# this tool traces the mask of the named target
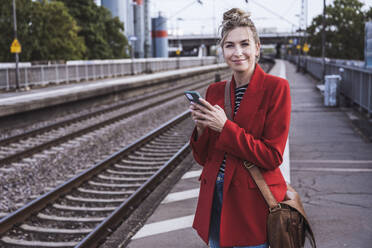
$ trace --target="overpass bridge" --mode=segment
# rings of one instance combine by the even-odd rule
[[[218,35],[206,34],[204,35],[184,35],[180,36],[170,35],[168,38],[169,49],[170,55],[174,54],[178,49],[182,51],[182,55],[197,55],[200,47],[204,47],[206,52],[207,56],[211,55],[211,48],[217,45],[220,37]],[[275,33],[259,33],[260,40],[262,45],[278,45],[289,44],[289,40],[298,40],[306,36],[302,32],[279,32]]]

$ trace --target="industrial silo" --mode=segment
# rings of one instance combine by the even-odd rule
[[[133,1],[131,0],[101,0],[101,5],[110,10],[111,13],[113,17],[117,17],[121,20],[120,21],[124,23],[124,33],[126,37],[134,36],[133,17]]]
[[[155,18],[152,18],[152,39],[153,57],[168,57],[168,37],[166,25],[166,18],[164,17],[159,13],[159,16]]]
[[[134,29],[134,35],[136,38],[134,50],[136,59],[137,58],[143,58],[144,56],[145,26],[145,17],[143,1],[141,0],[133,0],[133,9]]]

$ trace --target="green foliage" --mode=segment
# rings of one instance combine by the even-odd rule
[[[121,58],[128,57],[125,53],[125,48],[128,44],[127,40],[123,34],[124,26],[117,18],[112,18],[111,13],[106,8],[97,6],[92,0],[60,0],[68,7],[70,13],[76,20],[81,29],[79,32],[79,36],[84,37],[87,48],[85,55],[85,59],[100,59]]]
[[[123,23],[117,18],[112,18],[111,13],[103,7],[99,7],[94,4],[93,0],[52,0],[48,1],[16,0],[18,41],[19,40],[23,49],[20,55],[20,61],[53,60],[96,59],[124,58],[129,56],[124,52],[129,43],[123,33],[124,29]],[[12,0],[0,0],[0,62],[10,62],[14,61],[14,55],[10,53],[10,47],[14,38],[13,23],[13,15]]]
[[[34,2],[33,11],[33,16],[31,28],[32,28],[32,38],[35,40],[31,56],[32,60],[69,60],[82,58],[83,54],[86,49],[83,38],[77,36],[79,29],[73,17],[68,13],[68,9],[61,2],[55,1],[48,2],[44,0],[43,2]]]
[[[14,61],[14,54],[10,54],[10,47],[12,42],[15,37],[14,35],[13,16],[13,7],[12,0],[0,0],[0,62],[9,62]],[[22,53],[20,53],[20,60],[25,61],[29,60],[32,48],[33,41],[31,35],[30,30],[32,15],[32,4],[31,0],[16,0],[17,17],[17,21],[18,39],[21,45],[22,49]]]
[[[347,59],[362,60],[364,53],[364,24],[367,19],[368,12],[362,11],[363,3],[357,0],[335,0],[332,5],[327,5],[326,10],[326,56],[332,58]],[[310,36],[308,40],[311,47],[309,54],[313,56],[321,56],[322,46],[322,15],[318,15],[313,19],[311,25],[308,27],[307,31]],[[368,11],[372,13],[372,9]]]
[[[128,47],[128,42],[127,38],[123,35],[124,30],[124,26],[122,22],[120,21],[118,17],[112,18],[111,19],[111,15],[110,14],[110,18],[107,18],[105,22],[105,37],[112,51],[113,58],[128,58],[129,56],[126,52],[126,47]],[[102,8],[102,9],[106,11],[106,10]]]

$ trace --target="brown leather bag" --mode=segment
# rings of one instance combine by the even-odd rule
[[[272,193],[265,181],[259,168],[252,163],[244,161],[244,166],[249,172],[259,189],[269,208],[269,213],[267,221],[267,237],[270,248],[300,248],[304,247],[306,238],[307,237],[312,247],[316,248],[316,244],[314,236],[306,215],[298,193],[287,183],[287,190],[285,198],[282,202],[278,203]],[[231,108],[230,85],[230,81],[227,81],[225,88],[225,111],[228,119],[232,120]]]

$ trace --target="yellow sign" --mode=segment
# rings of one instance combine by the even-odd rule
[[[10,50],[11,50],[11,53],[21,53],[21,46],[18,40],[16,39],[15,38],[13,42],[12,42]]]
[[[299,51],[301,49],[301,45],[297,45],[296,47]]]
[[[289,41],[290,44],[293,44],[293,40],[291,38]]]
[[[180,55],[181,53],[181,52],[178,48],[176,51],[176,55]]]
[[[303,47],[303,52],[307,53],[309,51],[309,47],[307,43],[305,43]]]

